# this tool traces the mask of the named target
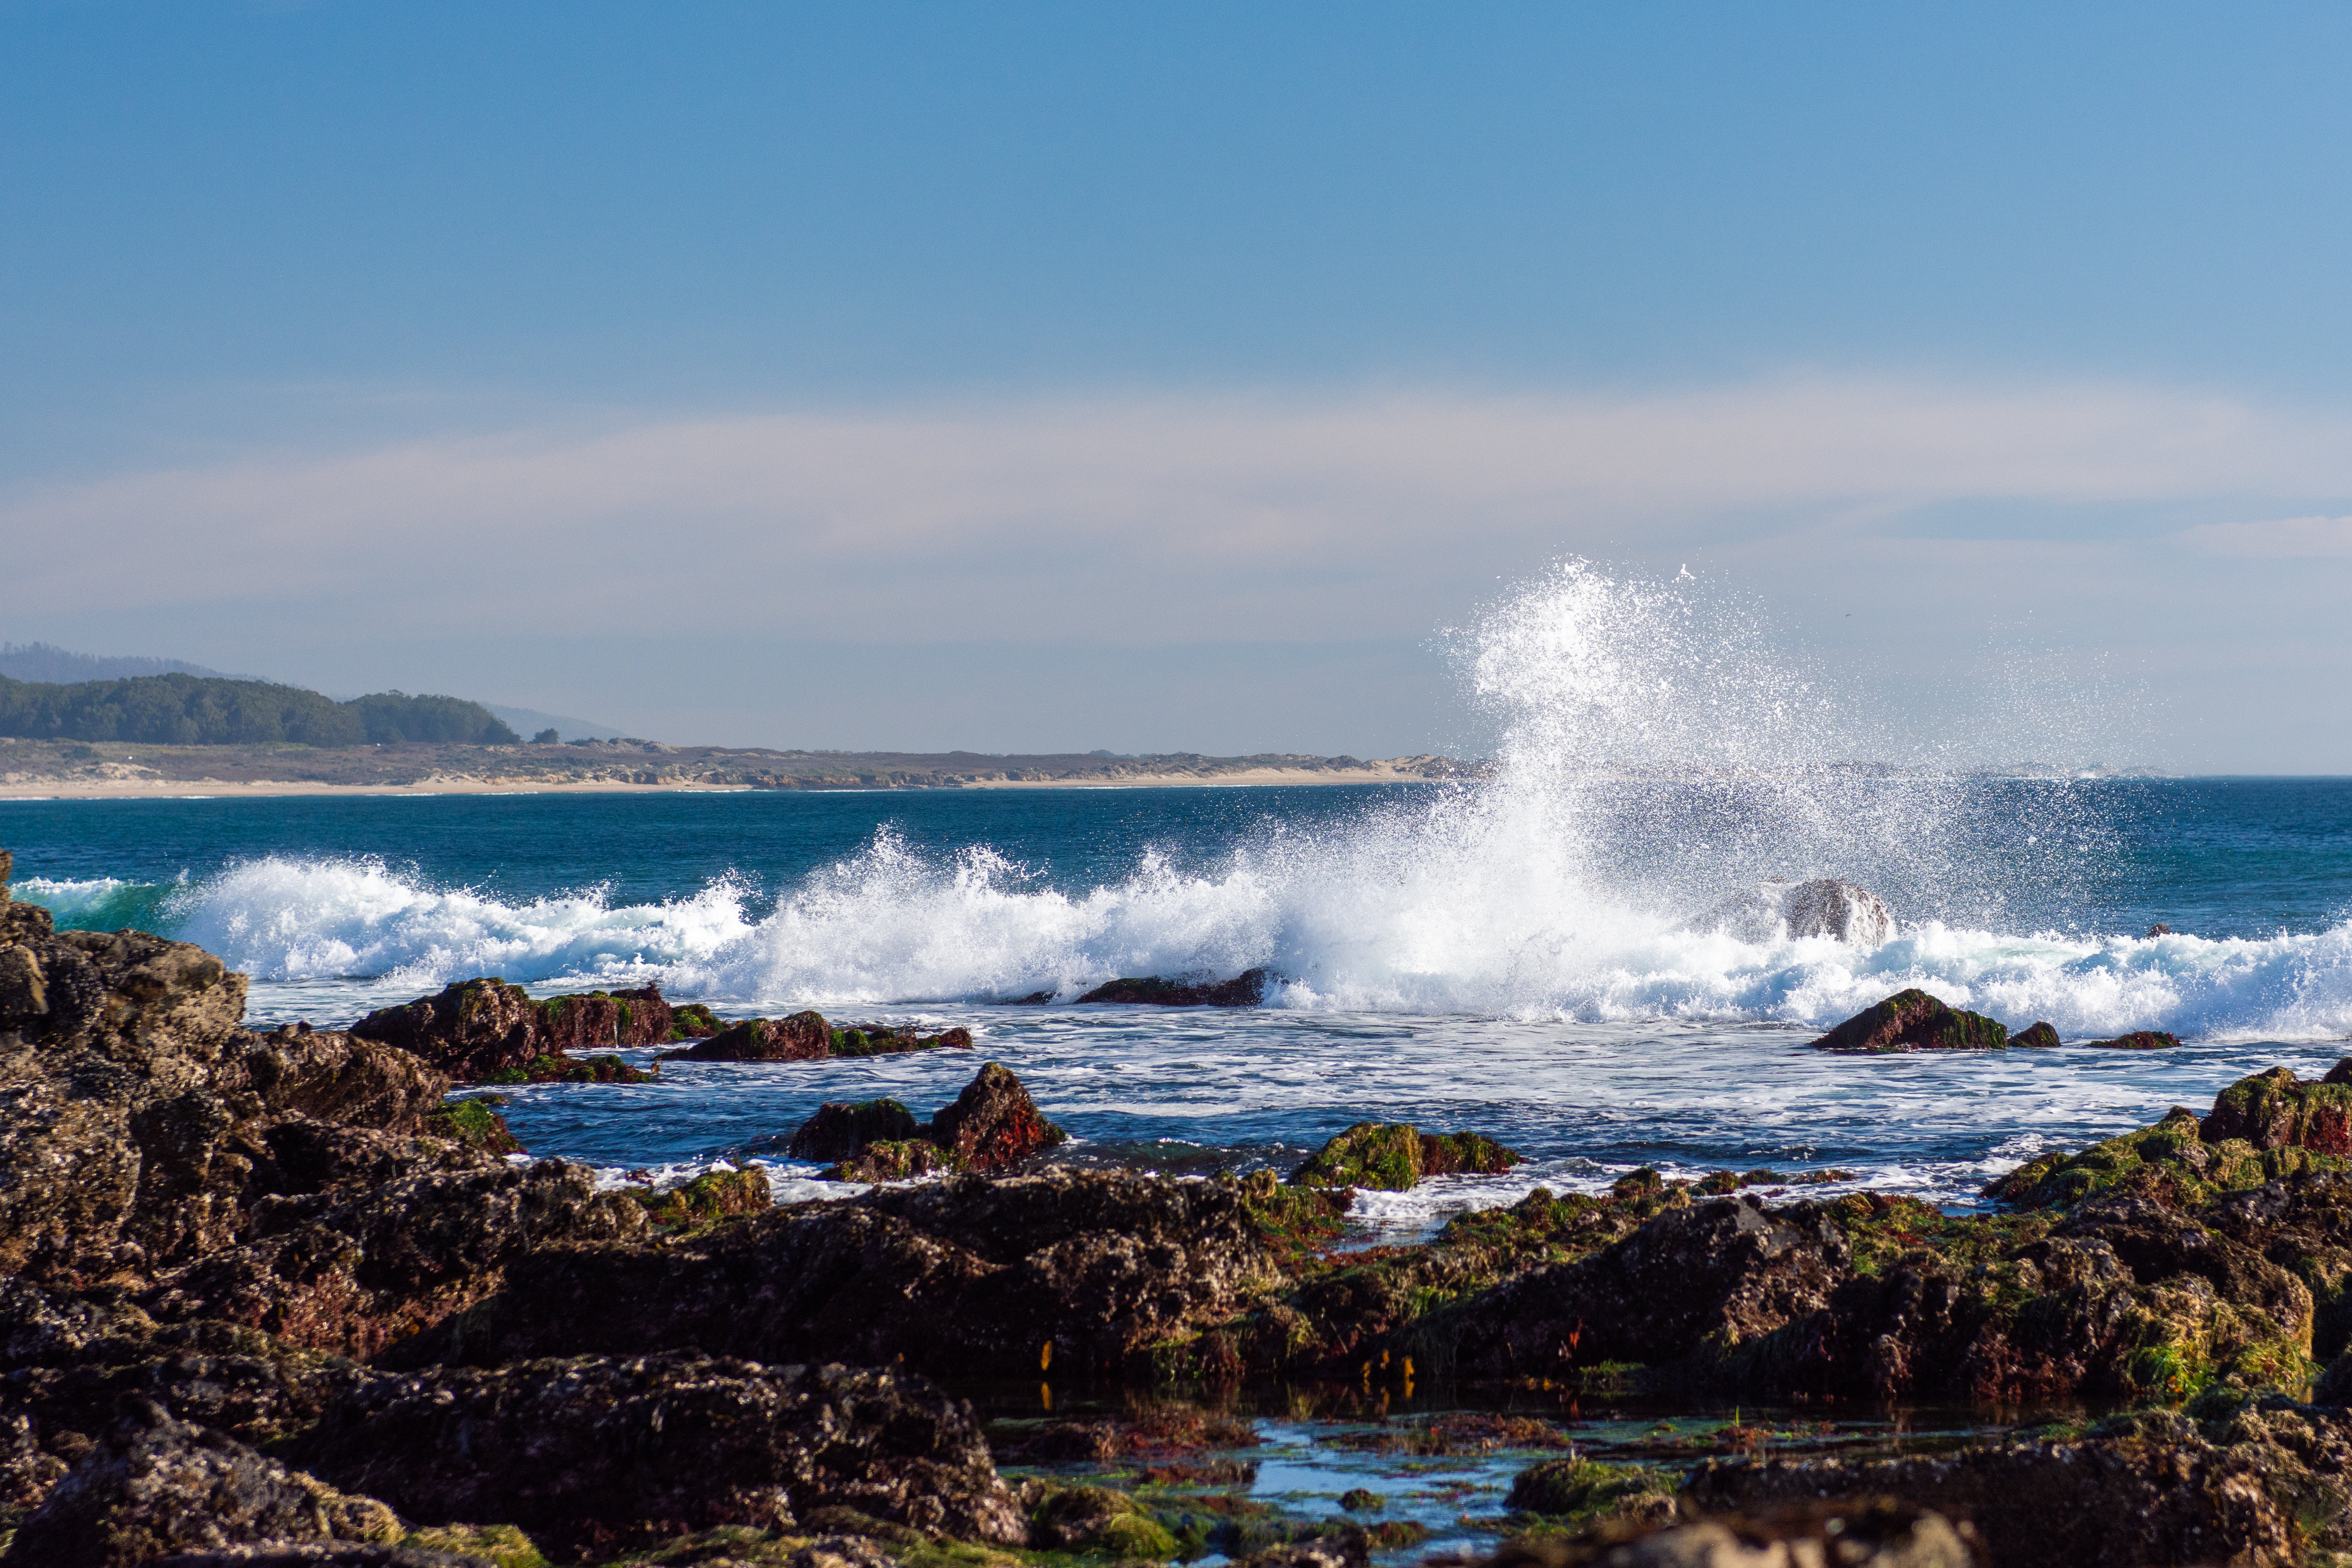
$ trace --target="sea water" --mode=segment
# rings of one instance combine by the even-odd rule
[[[967,1026],[976,1050],[814,1064],[667,1064],[656,1085],[543,1085],[512,1089],[509,1120],[532,1152],[674,1177],[724,1161],[766,1163],[787,1196],[837,1191],[781,1156],[791,1130],[822,1101],[892,1095],[926,1115],[990,1058],[1010,1066],[1074,1140],[1062,1159],[1176,1172],[1290,1166],[1348,1123],[1373,1118],[1489,1133],[1528,1157],[1509,1177],[1447,1180],[1361,1205],[1379,1232],[1421,1232],[1463,1205],[1507,1201],[1536,1185],[1591,1189],[1634,1167],[1827,1172],[1964,1206],[1991,1175],[2055,1144],[2078,1148],[2275,1063],[2324,1071],[2352,1045],[2352,781],[1999,776],[1922,760],[1860,766],[1832,701],[1670,594],[1571,567],[1527,586],[1460,640],[1466,675],[1497,736],[1488,776],[1461,784],[1273,788],[0,801],[0,843],[16,851],[17,891],[79,927],[134,926],[204,944],[251,976],[253,1022],[335,1025],[470,976],[495,973],[539,993],[647,983],[734,1016],[815,1006],[838,1022]],[[1810,1047],[1825,1026],[1913,984],[2018,1027],[2046,1018],[2071,1042],[2152,1028],[2179,1035],[2181,1048],[1835,1058]],[[1724,930],[1706,912],[1766,878],[1844,877],[1882,895],[1900,927],[1880,945]],[[1275,975],[1261,1008],[1177,1010],[1076,1005],[1084,991],[1117,975],[1231,975],[1258,966]]]

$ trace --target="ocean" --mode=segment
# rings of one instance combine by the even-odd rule
[[[1075,1138],[1065,1159],[1178,1172],[1291,1165],[1349,1122],[1372,1118],[1488,1132],[1528,1157],[1517,1172],[1364,1200],[1375,1235],[1419,1234],[1461,1207],[1509,1200],[1535,1185],[1594,1189],[1631,1168],[1847,1171],[1859,1182],[1967,1206],[1988,1177],[2052,1145],[2077,1146],[2158,1117],[2273,1062],[2320,1072],[2352,1047],[2352,780],[1932,778],[1844,773],[1789,779],[1592,779],[1542,789],[1508,775],[1467,785],[0,802],[0,841],[16,851],[17,890],[76,927],[138,927],[204,944],[252,977],[252,1022],[335,1025],[475,974],[498,974],[541,993],[652,981],[736,1016],[816,1006],[836,1020],[966,1025],[977,1051],[809,1065],[669,1065],[657,1086],[546,1085],[511,1090],[510,1121],[533,1152],[669,1175],[755,1159],[791,1197],[835,1191],[780,1157],[784,1138],[822,1100],[892,1094],[927,1114],[988,1058],[1004,1061]],[[1845,1058],[1810,1048],[1822,1028],[1908,984],[2020,1026],[2047,1018],[2071,1041],[2150,1027],[2180,1035],[2181,1049]],[[1867,950],[1826,938],[1743,940],[1692,919],[1762,876],[1843,875],[1878,890],[1902,922],[1894,940]],[[1080,992],[1118,974],[1235,973],[1263,964],[1278,977],[1258,1009],[1076,1006]]]

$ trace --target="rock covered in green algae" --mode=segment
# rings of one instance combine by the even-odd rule
[[[450,1100],[425,1118],[425,1130],[437,1136],[454,1139],[487,1154],[502,1155],[525,1152],[505,1121],[494,1108],[506,1103],[504,1098],[493,1094]]]
[[[1520,1156],[1492,1140],[1473,1132],[1425,1134],[1412,1125],[1361,1122],[1333,1137],[1291,1176],[1293,1184],[1308,1186],[1355,1187],[1395,1191],[1410,1190],[1423,1177],[1460,1173],[1502,1173],[1522,1162]]]
[[[2054,1048],[2062,1044],[2055,1027],[2045,1021],[2038,1021],[2026,1029],[2011,1034],[2007,1044],[2013,1048]]]
[[[1672,1518],[1677,1478],[1671,1472],[1639,1466],[1612,1465],[1578,1458],[1542,1461],[1516,1475],[1505,1506],[1511,1510],[1573,1520],[1612,1515],[1658,1519]]]
[[[925,1176],[959,1173],[964,1169],[952,1150],[944,1150],[926,1138],[877,1141],[867,1144],[819,1174],[823,1180],[873,1184],[909,1181]]]
[[[1912,987],[1893,995],[1840,1024],[1812,1043],[1817,1049],[1850,1053],[1887,1053],[1926,1050],[2003,1049],[2009,1043],[2007,1026],[1983,1016],[1953,1008],[1922,990]]]
[[[2158,1031],[2137,1031],[2117,1037],[2083,1042],[2087,1047],[2129,1050],[2148,1050],[2178,1047],[2180,1042],[2174,1035]]]
[[[2119,1184],[2157,1182],[2179,1200],[2193,1202],[2307,1173],[2335,1172],[2352,1168],[2352,1082],[2305,1082],[2283,1065],[2243,1079],[2221,1091],[2206,1117],[2178,1106],[2155,1126],[2124,1133],[2073,1155],[2053,1151],[1988,1184],[1985,1195],[2032,1207],[2065,1206]]]
[[[637,1194],[654,1226],[668,1230],[707,1226],[727,1218],[763,1212],[772,1206],[773,1199],[770,1180],[763,1172],[751,1167],[710,1172],[661,1193]]]

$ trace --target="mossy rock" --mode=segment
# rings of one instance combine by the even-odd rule
[[[1357,1123],[1331,1139],[1294,1173],[1290,1181],[1297,1185],[1408,1191],[1425,1176],[1465,1173],[1492,1173],[1507,1171],[1520,1163],[1520,1156],[1491,1139],[1471,1132],[1425,1134],[1411,1124]]]
[[[674,1006],[668,1039],[673,1042],[713,1037],[724,1031],[729,1026],[703,1004],[695,1003]]]
[[[655,1225],[666,1229],[700,1228],[731,1217],[767,1211],[772,1203],[772,1190],[767,1175],[754,1168],[710,1173],[660,1194],[638,1194]]]
[[[502,1097],[480,1096],[446,1101],[425,1117],[425,1130],[427,1133],[461,1142],[488,1154],[501,1155],[524,1152],[505,1121],[491,1107],[505,1103]]]
[[[1385,1507],[1385,1498],[1381,1494],[1366,1489],[1350,1489],[1340,1496],[1339,1504],[1342,1510],[1353,1513],[1382,1511]]]
[[[454,1524],[416,1529],[399,1543],[409,1549],[484,1560],[499,1568],[549,1568],[549,1561],[525,1533],[510,1524],[488,1525]]]
[[[1577,1522],[1626,1510],[1629,1506],[1661,1497],[1671,1500],[1677,1488],[1673,1473],[1638,1466],[1609,1465],[1588,1459],[1574,1458],[1545,1461],[1517,1474],[1505,1505],[1512,1510]]]
[[[2200,1123],[2193,1111],[2178,1107],[2157,1125],[2124,1133],[2074,1154],[2047,1152],[1987,1184],[1985,1195],[2026,1207],[2067,1207],[2117,1186],[2146,1186],[2161,1192],[2175,1204],[2192,1204],[2305,1173],[2352,1170],[2352,1159],[2291,1141],[2308,1121],[2325,1139],[2333,1142],[2335,1095],[2352,1095],[2336,1086],[2294,1085],[2292,1074],[2282,1068],[2234,1084],[2218,1098],[2215,1111]],[[2278,1141],[2264,1148],[2241,1136],[2211,1137],[2216,1131],[2244,1129]],[[2327,1089],[2327,1099],[2316,1101],[2293,1094],[2293,1089]]]
[[[1033,1544],[1124,1559],[1167,1562],[1178,1553],[1174,1537],[1129,1494],[1093,1484],[1054,1487],[1031,1511]]]

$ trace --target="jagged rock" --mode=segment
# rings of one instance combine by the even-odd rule
[[[459,1174],[415,1176],[354,1191],[271,1200],[257,1212],[252,1238],[165,1275],[139,1300],[159,1320],[215,1319],[258,1328],[291,1346],[366,1359],[494,1292],[511,1261],[542,1247],[639,1240],[650,1230],[643,1206],[621,1194],[598,1194],[591,1170],[551,1161],[521,1168],[504,1165]]]
[[[996,1062],[988,1062],[950,1105],[933,1114],[929,1131],[930,1141],[951,1154],[961,1168],[980,1172],[1007,1169],[1038,1152],[1066,1142],[1067,1134],[1045,1120],[1017,1077]]]
[[[1295,1184],[1316,1186],[1347,1186],[1397,1191],[1410,1190],[1423,1178],[1448,1174],[1504,1173],[1521,1163],[1521,1156],[1488,1138],[1471,1132],[1425,1134],[1412,1125],[1360,1122],[1334,1136],[1290,1177]]]
[[[533,1000],[523,988],[493,976],[454,983],[435,995],[371,1013],[352,1026],[352,1034],[408,1050],[457,1082],[526,1081],[571,1076],[574,1053],[604,1052],[659,1043],[671,1038],[674,1013],[656,984],[635,990],[578,994]]]
[[[774,1366],[685,1352],[621,1359],[583,1358],[486,1368],[438,1368],[374,1383],[327,1411],[299,1449],[307,1467],[341,1485],[381,1494],[411,1518],[429,1522],[495,1519],[515,1523],[552,1555],[605,1557],[672,1535],[734,1523],[789,1529],[797,1515],[831,1503],[957,1538],[1021,1546],[1028,1534],[1014,1498],[997,1476],[971,1410],[915,1375],[837,1367]]]
[[[1159,977],[1128,977],[1112,980],[1076,998],[1076,1005],[1106,1003],[1172,1006],[1248,1007],[1261,1005],[1271,972],[1262,967],[1250,969],[1224,982],[1174,980]]]
[[[2055,1027],[2045,1021],[2038,1021],[2026,1029],[2011,1035],[2008,1041],[2009,1047],[2026,1048],[2053,1048],[2062,1043]]]
[[[1790,938],[1829,937],[1859,946],[1876,947],[1894,938],[1897,925],[1883,900],[1869,890],[1836,879],[1817,879],[1792,885],[1780,879],[1767,879],[1748,890],[1732,896],[1691,922],[1697,930],[1720,931],[1741,941],[1759,943]]]
[[[1846,1053],[1885,1053],[1927,1050],[1999,1049],[2009,1044],[2006,1026],[1984,1016],[1955,1009],[1920,989],[1913,988],[1899,992],[1839,1025],[1813,1042],[1814,1048]]]
[[[751,1216],[654,1248],[547,1247],[509,1262],[499,1294],[393,1351],[384,1360],[404,1367],[449,1361],[481,1365],[547,1354],[627,1354],[650,1343],[684,1343],[768,1363],[831,1361],[877,1365],[903,1354],[909,1368],[959,1376],[1034,1374],[1048,1341],[1054,1364],[1121,1360],[1160,1339],[1221,1319],[1276,1278],[1278,1267],[1239,1184],[1086,1172],[883,1188],[845,1202],[797,1205]]]
[[[492,1163],[460,1144],[420,1135],[447,1081],[403,1051],[339,1033],[286,1030],[259,1037],[241,1027],[246,982],[200,949],[139,933],[54,932],[46,909],[14,902],[0,907],[0,945],[26,953],[40,973],[46,1011],[0,1028],[0,1268],[54,1284],[138,1286],[156,1273],[234,1245],[249,1230],[256,1208],[271,1199],[419,1170],[478,1168]]]
[[[2290,1068],[2277,1067],[2242,1079],[2221,1091],[2198,1131],[2207,1144],[2240,1138],[2260,1151],[2295,1146],[2331,1155],[2352,1155],[2352,1083],[2326,1080],[2314,1084],[2301,1081]]]
[[[1736,1346],[1825,1308],[1851,1268],[1851,1251],[1843,1232],[1807,1205],[1769,1212],[1744,1194],[1670,1209],[1590,1258],[1531,1269],[1461,1305],[1451,1321],[1462,1370],[1517,1376],[1561,1374],[1604,1361],[1662,1364],[1681,1361],[1710,1339]]]
[[[923,1130],[905,1105],[894,1099],[886,1098],[858,1102],[825,1102],[793,1133],[786,1152],[794,1160],[833,1162],[852,1159],[871,1143],[919,1139]]]
[[[302,1472],[294,1471],[222,1434],[175,1420],[153,1402],[133,1400],[131,1408],[19,1527],[5,1561],[57,1568],[129,1568],[173,1552],[219,1548],[241,1543],[313,1541],[396,1542],[404,1531],[394,1511],[371,1497],[347,1495]]]
[[[688,1047],[663,1054],[662,1060],[719,1061],[808,1061],[826,1059],[831,1055],[831,1031],[821,1015],[810,1009],[781,1019],[754,1018],[735,1025],[721,1033]]]

